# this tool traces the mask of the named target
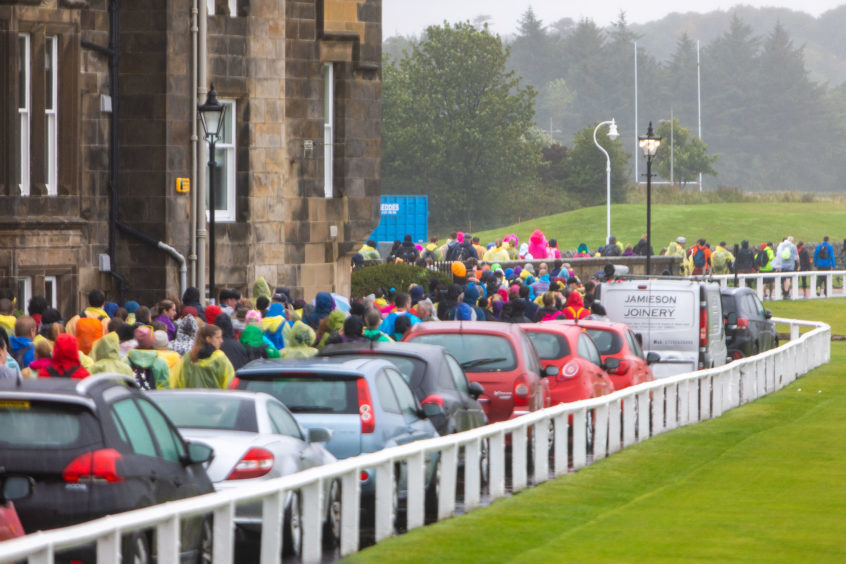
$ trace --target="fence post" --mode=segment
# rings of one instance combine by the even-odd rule
[[[346,556],[359,550],[359,538],[360,528],[359,524],[360,506],[360,480],[359,469],[343,474],[341,481],[341,492],[342,496],[341,513],[341,556]]]
[[[119,529],[98,538],[96,545],[97,562],[114,562],[116,563],[121,561],[121,535]]]
[[[651,394],[651,431],[648,431],[648,437],[653,437],[663,432],[669,424],[669,417],[665,404],[666,393],[667,386],[662,386],[652,390]]]
[[[608,456],[620,450],[621,446],[621,413],[620,400],[612,401],[607,404],[608,416]]]
[[[165,564],[176,564],[179,560],[180,526],[180,520],[178,516],[174,515],[169,519],[156,527],[156,539],[158,562]]]
[[[306,563],[319,562],[322,556],[323,502],[323,480],[319,479],[302,487],[300,491],[302,519],[300,524],[302,533],[302,561]]]
[[[586,408],[582,408],[573,413],[573,467],[575,471],[586,466],[587,440],[587,426],[593,423],[588,421],[588,416]]]
[[[569,434],[568,429],[568,414],[564,413],[555,416],[554,421],[555,440],[554,445],[554,472],[557,477],[567,472],[568,464],[568,438]]]
[[[677,383],[664,387],[666,407],[666,424],[664,429],[669,430],[677,428],[679,424],[679,416],[683,403],[681,386]]]
[[[594,409],[594,413],[595,419],[594,423],[593,444],[593,458],[594,462],[606,457],[607,453],[607,443],[609,427],[609,412],[608,405],[604,404]]]
[[[714,415],[713,400],[714,390],[712,382],[712,376],[710,372],[698,379],[699,385],[699,401],[698,420],[703,421],[712,419]]]
[[[639,394],[626,396],[623,400],[623,412],[622,416],[623,436],[623,446],[626,447],[630,446],[636,442],[637,427],[636,422]]]
[[[549,428],[552,423],[551,419],[545,419],[538,422],[533,425],[533,440],[534,446],[532,450],[534,459],[533,464],[534,468],[533,485],[537,485],[548,480],[549,472],[549,444],[550,438],[554,438],[554,430],[552,437],[550,437]]]
[[[636,442],[641,442],[647,440],[650,436],[650,414],[651,410],[650,401],[650,392],[645,391],[638,394],[636,400],[637,434]]]
[[[469,442],[464,445],[464,505],[466,510],[471,510],[475,508],[480,504],[481,476],[480,460],[481,446],[481,439],[476,439]],[[488,449],[488,457],[486,463],[490,461]]]
[[[377,543],[391,536],[394,530],[393,513],[392,509],[393,505],[393,491],[395,487],[394,465],[393,461],[389,460],[378,465],[375,470],[375,500],[374,504],[375,520],[375,539]]]
[[[409,456],[406,462],[407,466],[407,529],[410,530],[424,525],[425,519],[425,476],[426,452],[419,452]]]
[[[233,501],[219,508],[214,511],[214,516],[213,529],[214,533],[213,552],[213,561],[217,564],[223,564],[232,563],[234,556],[234,523],[235,505]]]
[[[442,520],[453,516],[455,512],[456,496],[456,485],[458,462],[458,445],[455,443],[444,448],[441,452],[441,459],[439,462],[439,471],[440,481],[438,489],[438,520]]]
[[[528,447],[526,427],[519,427],[511,432],[512,443],[511,456],[512,478],[512,492],[517,492],[526,488],[528,483],[527,472],[527,449]]]
[[[505,494],[505,447],[504,432],[501,431],[491,436],[489,441],[490,487],[489,486],[491,500],[501,497]]]
[[[279,563],[279,555],[282,553],[282,537],[281,533],[283,525],[284,497],[286,492],[283,489],[274,494],[266,496],[262,501],[262,531],[260,544],[261,556],[261,563],[266,564]]]

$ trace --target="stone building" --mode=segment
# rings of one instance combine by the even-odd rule
[[[180,267],[190,286],[208,279],[202,258],[207,236],[203,201],[192,201],[205,185],[205,144],[196,109],[211,82],[226,110],[223,134],[215,149],[216,288],[237,288],[247,294],[258,275],[307,299],[322,290],[349,293],[349,257],[377,224],[380,188],[381,0],[0,0],[0,60],[6,61],[0,86],[0,131],[0,287],[12,288],[21,299],[44,293],[68,317],[84,306],[85,294],[94,287],[104,289],[111,300],[134,299],[151,305],[164,296],[181,294]]]

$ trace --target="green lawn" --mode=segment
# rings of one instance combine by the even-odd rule
[[[689,242],[704,236],[712,245],[724,240],[731,245],[748,238],[753,244],[765,241],[780,241],[784,236],[793,235],[798,240],[821,242],[823,235],[830,235],[834,240],[844,236],[843,227],[846,216],[846,203],[840,200],[809,203],[742,203],[691,205],[652,205],[652,232],[653,248],[657,252],[678,236],[685,236]],[[583,241],[593,250],[604,243],[606,228],[606,206],[597,206],[528,220],[502,228],[475,233],[483,244],[510,233],[516,233],[523,243],[534,229],[541,229],[548,238],[556,238],[561,249],[574,249]],[[633,204],[612,205],[612,233],[623,243],[635,244],[646,229],[645,205]]]
[[[690,560],[775,562],[846,561],[846,410],[846,380],[841,376],[846,359],[846,343],[832,343],[832,363],[816,370],[785,389],[713,420],[670,432],[630,448],[588,468],[495,503],[486,508],[383,542],[348,559],[355,562],[502,562],[506,561],[549,562],[575,561],[642,562]],[[768,303],[776,315],[809,319],[820,318],[832,324],[834,333],[846,333],[846,299],[814,302]]]

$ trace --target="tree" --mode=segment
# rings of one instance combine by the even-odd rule
[[[596,124],[579,131],[574,137],[573,148],[567,152],[566,171],[562,175],[566,180],[565,189],[569,198],[580,206],[590,206],[603,204],[607,201],[606,182],[606,156],[594,145],[593,136]],[[612,202],[622,203],[625,199],[625,187],[627,179],[628,163],[630,156],[624,149],[620,138],[612,141],[607,137],[608,127],[602,127],[597,133],[597,141],[608,152],[611,163],[611,186]]]
[[[383,193],[429,194],[431,223],[437,227],[455,227],[475,220],[507,215],[515,206],[514,195],[524,195],[523,187],[536,183],[540,146],[532,137],[535,92],[505,68],[508,54],[499,36],[493,35],[486,28],[479,30],[468,23],[446,24],[428,28],[409,56],[396,63],[388,61],[383,70],[382,174]]]
[[[672,169],[673,182],[683,186],[698,179],[699,174],[717,176],[713,166],[718,157],[714,155],[708,155],[707,145],[698,138],[693,137],[689,129],[681,127],[678,120],[674,119],[672,124],[668,121],[661,123],[654,134],[662,138],[662,142],[653,160],[653,165],[657,174],[665,178],[670,178]]]

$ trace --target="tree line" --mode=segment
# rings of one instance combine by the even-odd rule
[[[647,122],[654,122],[656,133],[665,138],[652,170],[669,180],[671,159],[675,180],[682,187],[703,173],[709,188],[725,186],[751,190],[839,192],[838,179],[845,173],[843,88],[814,82],[807,71],[802,47],[797,47],[783,26],[777,23],[768,34],[759,37],[737,16],[722,35],[700,47],[701,69],[697,69],[696,41],[682,33],[671,57],[661,62],[641,48],[637,48],[638,126],[634,126],[635,43],[641,38],[628,27],[623,15],[607,30],[588,20],[545,26],[530,9],[522,16],[518,33],[508,44],[481,24],[464,23],[429,27],[420,39],[393,38],[386,41],[383,77],[383,192],[429,194],[433,226],[467,225],[469,220],[481,226],[513,218],[516,212],[526,217],[605,203],[605,157],[592,143],[595,124],[615,117],[622,136],[612,142],[606,126],[597,130],[597,139],[612,157],[612,201],[622,201],[626,183],[633,181],[637,134],[645,135]],[[698,139],[697,70],[701,71],[702,140]],[[669,147],[670,127],[674,144],[671,158]]]

